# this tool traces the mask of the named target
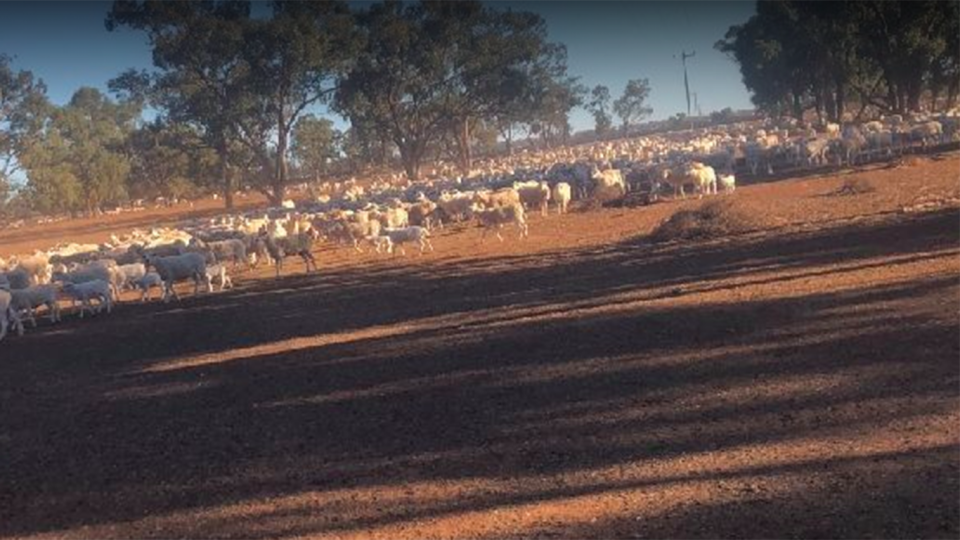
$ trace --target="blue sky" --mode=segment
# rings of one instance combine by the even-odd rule
[[[696,56],[687,61],[692,93],[696,91],[701,110],[705,113],[725,107],[749,108],[750,102],[736,65],[712,47],[723,36],[729,26],[746,21],[755,10],[753,1],[720,2],[558,1],[497,1],[493,5],[540,13],[547,21],[551,40],[567,44],[569,72],[591,88],[598,83],[608,86],[614,98],[620,95],[628,79],[647,77],[651,84],[650,104],[654,110],[653,119],[661,119],[686,110],[682,67],[677,55],[683,50],[696,52]],[[127,68],[149,68],[152,64],[149,48],[143,34],[128,30],[106,32],[103,22],[110,3],[86,1],[58,2],[5,2],[0,2],[0,52],[15,57],[14,68],[32,71],[46,82],[51,100],[63,105],[80,86],[94,86],[105,90],[106,82]],[[592,116],[579,109],[571,119],[576,130],[592,128]]]

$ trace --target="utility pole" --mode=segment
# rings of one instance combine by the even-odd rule
[[[686,66],[686,59],[690,58],[695,56],[695,51],[688,54],[685,50],[681,52],[681,57],[684,73],[684,83],[686,96],[687,114],[688,118],[691,114],[691,105],[690,94],[687,71]],[[676,58],[676,55],[673,56]]]

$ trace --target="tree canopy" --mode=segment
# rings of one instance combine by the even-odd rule
[[[335,104],[336,108],[354,124],[374,126],[387,134],[398,149],[408,177],[415,179],[430,147],[449,133],[458,142],[461,169],[469,169],[471,129],[479,120],[515,114],[520,103],[532,103],[548,78],[566,71],[565,56],[556,54],[556,46],[546,42],[546,26],[542,18],[532,13],[498,10],[474,0],[458,2],[426,1],[414,4],[389,1],[374,5],[358,14],[364,42],[356,62],[341,82]]]
[[[813,109],[822,117],[834,121],[842,120],[850,105],[859,105],[858,117],[870,105],[889,112],[919,111],[925,91],[929,94],[929,102],[936,108],[940,95],[947,94],[942,106],[948,108],[955,105],[960,82],[960,2],[929,0],[876,0],[825,2],[783,1],[757,1],[757,13],[744,24],[731,27],[715,48],[728,54],[739,64],[743,80],[757,106],[775,114],[790,113],[799,119],[806,110]]]
[[[646,105],[646,101],[649,97],[650,91],[650,87],[648,79],[634,79],[628,81],[621,97],[616,100],[613,105],[613,110],[621,119],[624,131],[631,123],[637,123],[648,117],[653,113],[653,109]]]

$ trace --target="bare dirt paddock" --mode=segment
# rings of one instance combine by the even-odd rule
[[[723,240],[653,245],[645,237],[666,216],[697,201],[533,219],[529,240],[481,243],[476,229],[438,235],[435,254],[391,260],[327,249],[319,251],[320,273],[268,279],[267,268],[236,278],[238,289],[167,305],[124,303],[110,315],[49,325],[0,343],[0,536],[25,538],[254,537],[420,538],[887,537],[956,538],[960,532],[960,384],[958,310],[960,287],[960,158],[952,154],[889,169],[744,187],[728,198],[762,225],[758,231]],[[865,178],[874,192],[836,196],[845,179]],[[27,246],[38,231],[6,233],[2,241]],[[109,234],[110,223],[74,234]]]

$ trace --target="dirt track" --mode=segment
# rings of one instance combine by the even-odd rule
[[[849,197],[832,196],[845,178],[815,178],[742,188],[731,199],[756,217],[759,231],[736,238],[683,245],[649,245],[644,236],[675,209],[698,201],[534,219],[528,242],[479,243],[477,230],[439,235],[436,253],[401,261],[322,250],[318,275],[263,279],[269,271],[237,278],[238,289],[166,306],[123,304],[112,315],[48,325],[0,343],[0,537],[336,537],[342,538],[957,537],[960,532],[960,319],[960,213],[955,205],[908,215],[899,208],[928,198],[953,199],[960,193],[960,159],[953,157],[864,174],[877,191]],[[29,230],[2,240],[27,245]],[[110,234],[106,225],[89,235]]]

